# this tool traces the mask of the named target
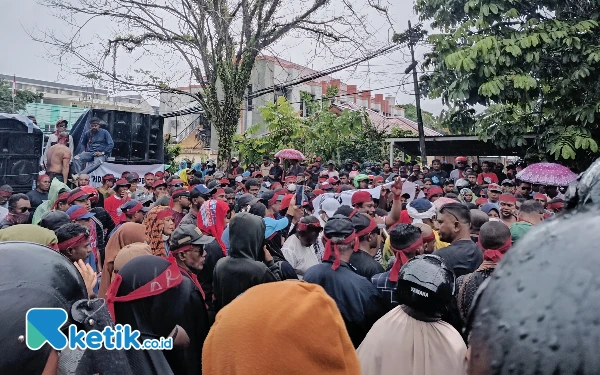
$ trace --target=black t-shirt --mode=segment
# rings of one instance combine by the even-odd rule
[[[272,166],[269,171],[269,175],[274,177],[274,182],[281,182],[281,180],[283,173],[283,168],[280,166]]]
[[[470,239],[466,240],[460,240],[447,247],[438,250],[433,254],[441,257],[443,259],[446,266],[454,271],[456,277],[473,272],[483,263],[483,253],[480,247]]]
[[[304,173],[304,169],[302,166],[298,165],[292,165],[289,169],[289,170],[288,174],[291,176],[296,176],[301,175]]]
[[[364,251],[360,250],[356,252],[353,252],[350,259],[350,264],[355,268],[357,273],[362,276],[370,280],[374,275],[385,272],[384,271],[383,267],[369,254]]]
[[[44,193],[40,193],[40,192],[36,190],[32,190],[25,194],[29,197],[31,207],[34,209],[36,208],[44,202],[42,201],[48,200],[48,192]]]
[[[244,173],[244,171],[242,167],[233,167],[228,170],[228,174],[230,174],[234,176],[240,175]]]
[[[433,184],[442,187],[444,182],[448,177],[448,176],[447,172],[443,171],[444,170],[436,171],[433,170],[424,177],[429,178],[431,179]]]

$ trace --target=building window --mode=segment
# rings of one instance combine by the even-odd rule
[[[308,117],[313,114],[313,106],[311,105],[315,98],[315,95],[308,92],[305,92],[301,91],[300,94],[301,99],[300,104],[300,112],[302,117]]]

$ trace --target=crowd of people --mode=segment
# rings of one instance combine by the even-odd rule
[[[483,357],[470,342],[477,327],[471,312],[479,303],[477,293],[513,245],[529,241],[528,232],[560,222],[567,205],[563,186],[541,186],[515,179],[523,164],[505,166],[489,162],[467,164],[467,157],[457,157],[451,165],[434,159],[430,167],[398,160],[361,164],[346,159],[340,166],[317,157],[310,163],[292,160],[286,169],[280,158],[264,156],[262,164],[243,167],[237,158],[231,158],[229,168],[221,172],[213,161],[191,164],[182,161],[177,173],[160,172],[143,174],[125,172],[120,176],[104,175],[101,187],[91,187],[89,174],[79,173],[70,187],[55,175],[39,175],[35,189],[25,194],[15,193],[9,185],[0,186],[0,258],[0,303],[9,328],[0,328],[0,336],[10,348],[0,359],[0,373],[239,374],[466,374],[469,360],[478,362],[477,370],[468,369],[471,374],[509,373],[502,361]],[[74,323],[81,325],[91,316],[107,325],[126,324],[142,332],[141,338],[173,337],[173,350],[105,352],[73,350],[56,351],[47,346],[34,353],[21,340],[25,332],[24,310],[34,307],[64,307]],[[521,367],[512,369],[521,374],[556,374],[555,369],[526,372]],[[96,304],[103,300],[109,313],[103,319]],[[84,160],[93,165],[103,157],[92,153]],[[477,336],[481,348],[495,335]],[[350,195],[350,204],[344,204],[341,195]],[[118,370],[111,369],[110,362],[122,364]]]

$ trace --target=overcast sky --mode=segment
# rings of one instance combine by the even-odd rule
[[[0,23],[0,44],[3,48],[3,57],[0,61],[0,73],[37,79],[75,84],[89,84],[51,56],[53,51],[45,44],[34,41],[29,33],[41,37],[43,31],[50,30],[68,35],[71,29],[61,20],[56,19],[51,11],[33,0],[2,0],[2,23]],[[334,76],[349,84],[356,84],[360,90],[371,89],[375,92],[395,96],[397,103],[414,103],[412,76],[404,75],[410,56],[407,48],[334,74]],[[293,37],[286,37],[265,54],[276,54],[280,57],[317,70],[321,70],[344,62],[318,47],[313,43]],[[406,30],[408,19],[417,24],[418,20],[414,13],[411,0],[392,0],[395,4],[389,10],[392,27],[376,11],[364,11],[366,25],[375,36],[370,42],[374,49],[386,43],[394,31]],[[98,30],[108,36],[112,29],[107,20],[93,26],[82,38],[94,39]],[[442,108],[440,100],[423,100],[423,109],[439,114]],[[362,7],[364,0],[350,0],[351,3]],[[143,63],[144,69],[153,70],[151,63]],[[423,53],[426,49],[420,48],[417,55]],[[389,0],[378,0],[384,2]]]

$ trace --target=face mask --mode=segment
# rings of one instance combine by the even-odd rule
[[[11,214],[14,219],[14,222],[17,224],[23,224],[28,221],[30,214],[27,212],[23,213]]]

